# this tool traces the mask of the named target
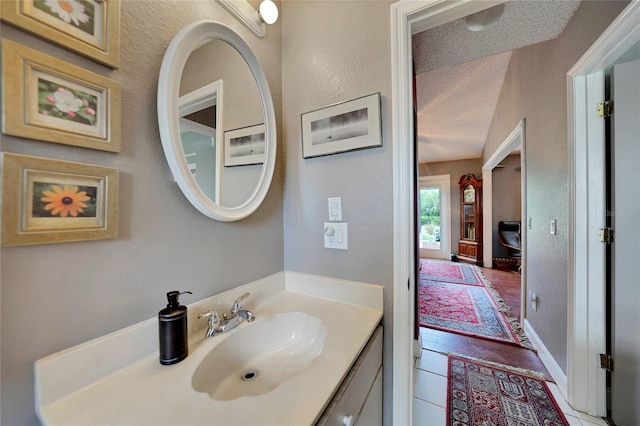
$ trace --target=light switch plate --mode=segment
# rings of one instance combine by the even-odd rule
[[[341,197],[328,197],[329,217],[329,221],[341,221],[342,219]]]
[[[347,250],[348,248],[348,223],[339,223],[331,222],[324,224],[324,248],[340,249]]]

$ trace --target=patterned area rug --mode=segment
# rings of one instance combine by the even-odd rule
[[[429,280],[480,286],[484,286],[486,280],[477,266],[469,264],[427,259],[421,259],[421,278]]]
[[[544,381],[534,373],[482,361],[453,356],[449,356],[447,403],[447,426],[472,426],[481,425],[504,426],[525,426],[529,425],[550,426],[568,426],[569,424]]]
[[[420,325],[441,330],[517,345],[533,349],[532,345],[522,330],[516,319],[507,316],[508,308],[501,300],[498,295],[492,296],[493,288],[458,284],[421,279],[419,285],[419,295]]]

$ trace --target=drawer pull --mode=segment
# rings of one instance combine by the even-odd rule
[[[342,424],[345,426],[353,426],[353,415],[345,416],[347,415],[345,415],[342,420]]]

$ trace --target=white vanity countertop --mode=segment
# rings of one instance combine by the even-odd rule
[[[202,425],[300,425],[313,424],[321,414],[381,319],[383,311],[382,300],[383,288],[379,286],[288,272],[283,272],[189,306],[190,343],[188,357],[177,365],[163,366],[158,362],[157,339],[157,320],[154,319],[39,360],[36,364],[36,403],[40,420],[50,425],[161,425],[165,424]],[[320,318],[328,329],[324,350],[307,370],[265,394],[226,401],[213,400],[208,394],[195,391],[191,385],[192,376],[199,364],[212,348],[244,327],[250,327],[262,319],[285,312],[303,312]],[[206,321],[193,323],[196,314],[215,307],[221,298],[224,307],[245,291],[251,291],[252,295],[243,306],[256,314],[256,322],[241,324],[237,329],[205,340]],[[138,342],[145,333],[153,333],[144,344]],[[146,355],[134,360],[131,355],[146,351]],[[155,350],[149,353],[149,341],[155,343]],[[104,365],[108,358],[113,358],[112,366]],[[113,357],[103,355],[107,344],[107,350]]]

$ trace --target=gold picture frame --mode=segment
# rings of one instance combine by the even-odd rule
[[[102,76],[7,39],[2,39],[3,72],[3,132],[10,135],[113,152],[120,152],[120,113],[121,91],[119,84]]]
[[[10,153],[1,153],[0,161],[2,170],[1,181],[2,198],[1,215],[1,240],[2,246],[11,246],[106,239],[116,238],[118,230],[118,169],[100,166]]]
[[[0,15],[4,21],[91,59],[115,69],[120,65],[119,35],[120,31],[120,0],[65,0],[65,7],[60,6],[59,2],[46,2],[42,0],[1,0],[0,5]]]

